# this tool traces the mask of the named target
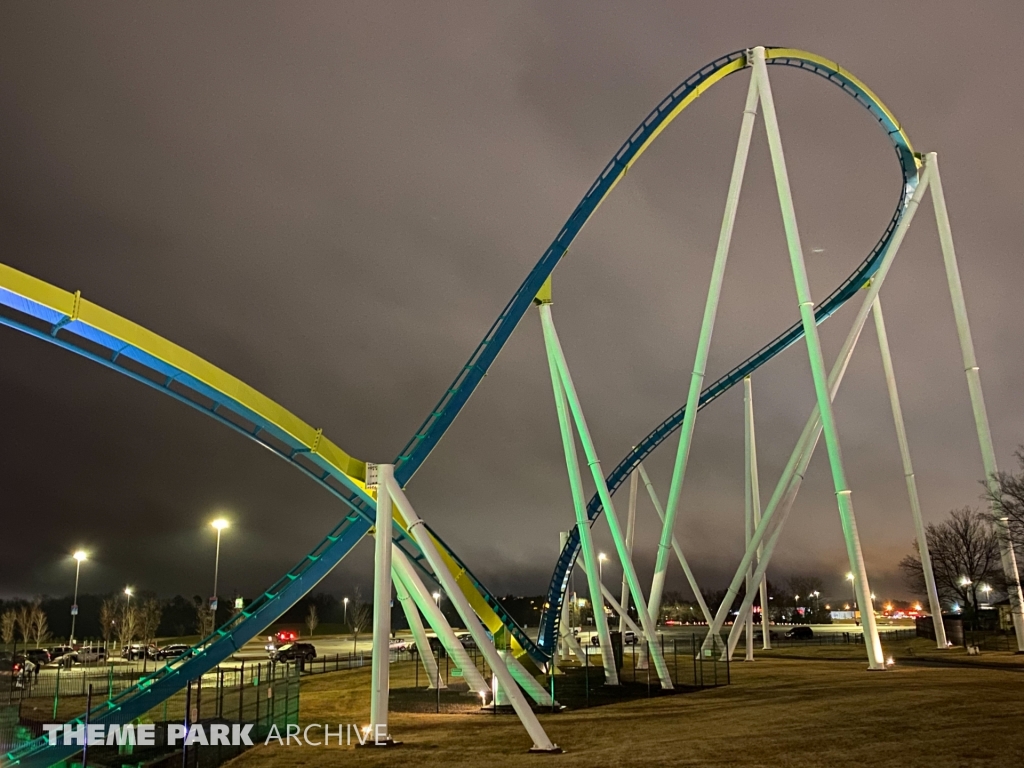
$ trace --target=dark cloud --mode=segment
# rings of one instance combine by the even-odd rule
[[[285,405],[362,459],[389,461],[414,431],[606,161],[647,112],[689,74],[723,53],[758,43],[798,46],[838,60],[871,86],[904,122],[918,150],[939,150],[999,458],[1005,463],[1024,434],[1019,395],[1022,282],[1018,134],[1023,108],[1008,57],[1024,20],[1018,4],[848,2],[844,4],[499,4],[12,4],[0,10],[0,256],[3,262],[89,297],[202,355]],[[0,462],[4,525],[0,593],[60,592],[70,587],[66,552],[83,543],[96,551],[84,588],[107,589],[128,582],[163,592],[203,592],[212,574],[213,537],[203,524],[219,509],[236,522],[225,537],[222,584],[252,595],[296,561],[344,513],[336,501],[271,455],[181,405],[56,348],[1,328],[0,398],[6,415]],[[708,92],[670,128],[601,208],[555,275],[555,314],[599,451],[607,468],[684,399],[745,90],[741,75]],[[542,589],[572,516],[537,317],[530,313],[455,426],[409,486],[420,511],[494,591]],[[876,242],[898,197],[899,174],[888,143],[868,114],[836,89],[801,72],[772,70],[804,242],[816,296],[830,292]],[[883,293],[926,517],[978,499],[981,468],[931,214],[923,212]],[[868,566],[879,592],[901,589],[893,568],[914,537],[875,342],[866,333],[836,405]],[[716,377],[795,320],[796,308],[766,147],[758,127],[708,372]],[[742,547],[742,394],[734,391],[700,415],[678,530],[698,572],[710,586],[726,578]],[[762,481],[766,499],[814,400],[804,350],[797,346],[755,376]],[[838,590],[846,564],[827,462],[818,454],[771,571],[819,573]],[[370,547],[363,545],[327,582],[331,590],[369,582]],[[645,504],[638,537],[642,573],[649,573],[657,528]],[[853,312],[845,309],[821,329],[827,355],[835,355]],[[674,441],[651,460],[651,473],[665,494]]]

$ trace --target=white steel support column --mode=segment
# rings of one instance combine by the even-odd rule
[[[747,570],[753,561],[757,547],[761,546],[772,519],[782,500],[788,493],[795,474],[802,476],[806,466],[801,469],[803,450],[813,434],[815,445],[821,428],[818,418],[818,409],[816,405],[778,482],[760,523],[755,528],[751,543],[744,554],[712,623],[702,648],[707,649],[712,642],[720,642],[719,634]],[[913,195],[872,280],[829,377],[829,390],[833,398],[843,377],[857,341],[873,305],[910,226],[930,185],[930,173],[926,165]],[[763,565],[767,566],[771,551],[769,546],[764,552]],[[741,607],[737,621],[742,621],[745,614]]]
[[[430,534],[401,489],[392,478],[389,483],[391,494],[408,526],[409,532],[419,545],[422,552],[437,579],[455,607],[471,635],[490,666],[533,742],[532,751],[556,752],[560,749],[550,740],[504,662],[500,657],[493,643],[442,559]]]
[[[627,517],[626,540],[626,549],[631,560],[634,543],[636,508],[638,485],[638,477],[635,469],[630,476],[629,503]],[[620,633],[624,632],[626,619],[628,615],[629,601],[629,587],[624,573],[621,588],[621,596],[619,603],[625,614],[620,614],[618,629]]]
[[[691,445],[705,371],[741,189],[747,161],[758,101],[758,72],[752,69],[728,193],[691,377],[675,461],[665,511],[665,519],[660,538],[648,607],[648,612],[656,619],[659,615],[671,548],[672,537]]]
[[[476,667],[472,659],[458,639],[414,567],[409,561],[406,555],[397,545],[393,545],[393,565],[396,576],[402,583],[448,654],[463,671],[463,676],[471,690],[478,692],[488,690],[490,686]]]
[[[389,488],[393,472],[393,464],[376,464],[375,468],[377,481],[376,518],[375,523],[375,563],[373,609],[373,637],[371,671],[372,680],[370,718],[372,743],[380,744],[391,741],[388,725],[389,672],[390,656],[391,569],[392,525],[393,521],[392,504]],[[368,466],[368,475],[372,475],[372,469]]]
[[[944,650],[947,646],[947,640],[944,628],[941,605],[937,591],[921,510],[915,475],[911,459],[905,425],[898,393],[893,364],[879,296],[873,304],[873,315],[880,349],[883,368],[895,426],[905,480],[907,488],[930,609],[932,615],[937,647]]]
[[[749,549],[754,527],[753,518],[753,498],[752,487],[751,434],[752,420],[751,387],[750,377],[746,376],[743,381],[744,385],[744,456],[745,460],[744,475],[744,522],[745,546]],[[753,612],[747,614],[745,625],[745,661],[754,661]],[[752,578],[752,567],[748,565],[745,583],[745,592],[749,593],[753,589]],[[758,560],[762,551],[758,549]]]
[[[559,371],[555,349],[557,342],[554,333],[550,302],[545,301],[538,306],[541,319],[558,420],[580,542],[581,552],[594,618],[595,629],[599,639],[606,685],[619,685],[619,679],[613,655],[609,655],[612,647],[607,617],[603,609],[602,586],[599,569],[598,556],[594,546],[591,528],[587,516],[581,476],[576,448],[565,391]]]
[[[756,47],[753,56],[776,183],[807,349],[838,505],[849,560],[860,604],[869,668],[873,670],[884,670],[884,660],[876,623],[866,569],[855,518],[851,492],[845,474],[838,432],[831,401],[809,283],[807,275],[770,83],[768,77],[763,47]]]
[[[759,525],[761,518],[761,503],[755,431],[753,411],[752,384],[749,375],[745,380],[745,395],[747,430],[749,436],[748,445],[749,466],[747,470],[749,479],[752,514],[752,523],[754,528]],[[770,616],[766,574],[758,581],[761,606],[763,650],[771,650],[770,627]],[[763,551],[760,545],[757,549],[758,564],[762,558]]]
[[[546,342],[556,366],[568,406],[573,417],[590,471],[603,507],[605,517],[639,617],[662,688],[669,691],[674,688],[666,662],[656,639],[655,622],[650,614],[633,564],[626,551],[625,541],[602,469],[554,326],[549,304],[542,304],[539,309]],[[606,658],[605,663],[606,671],[610,660]],[[607,657],[606,651],[602,648],[602,656]],[[603,599],[603,594],[599,591],[598,596]],[[608,653],[612,650],[609,644]],[[595,621],[597,612],[595,605]]]
[[[975,351],[952,236],[936,153],[927,153],[925,163],[933,175],[932,197],[943,257],[954,313],[968,386],[982,457],[986,486],[991,494],[998,496],[998,485],[994,478],[998,471]],[[1024,597],[1022,593],[1019,572],[1007,522],[994,508],[994,523],[999,537],[1001,558],[1011,607],[1011,613],[1019,651],[1024,652]]]
[[[433,655],[422,621],[419,611],[399,577],[393,571],[393,578],[396,594],[413,636],[417,653],[424,668],[428,684],[428,688],[432,689],[436,687],[447,688],[446,683],[440,679],[437,663]]]
[[[701,609],[705,621],[710,625],[713,618],[693,573],[683,553],[677,538],[673,532],[672,547],[687,579],[689,585]],[[664,523],[665,514],[653,485],[642,463],[638,467],[638,471],[660,520]]]

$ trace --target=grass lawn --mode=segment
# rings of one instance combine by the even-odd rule
[[[1019,658],[1005,652],[973,657],[952,650],[945,658],[1007,664],[1009,670],[975,666],[918,666],[916,660],[932,656],[925,641],[909,641],[885,650],[907,660],[886,672],[867,673],[862,648],[788,649],[761,655],[757,662],[732,665],[732,686],[685,694],[539,716],[550,737],[567,751],[562,755],[526,755],[530,742],[515,716],[392,713],[391,732],[403,744],[395,749],[356,749],[352,747],[258,746],[234,761],[231,768],[356,765],[365,766],[517,766],[538,763],[566,766],[657,766],[662,765],[727,766],[890,766],[913,767],[1024,765],[1024,669]],[[369,667],[307,678],[302,686],[302,723],[365,723],[368,718]],[[398,672],[392,686],[409,685],[408,668]]]

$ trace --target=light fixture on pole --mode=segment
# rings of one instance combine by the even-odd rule
[[[71,608],[71,615],[72,619],[71,626],[71,631],[69,641],[69,645],[73,647],[74,645],[75,625],[78,612],[77,598],[81,563],[88,559],[88,554],[83,550],[79,550],[74,553],[73,557],[76,562],[76,571],[73,601]]]
[[[433,600],[434,598],[436,606],[439,608],[441,596],[441,592],[440,591],[436,591],[432,593]]]
[[[848,572],[845,578],[851,582],[851,586],[853,593],[853,602],[854,610],[857,611],[857,602],[856,587],[855,576],[852,572]]]
[[[607,560],[607,556],[605,553],[601,552],[598,557],[599,565],[599,577],[603,585],[603,563]]]
[[[344,613],[344,617],[343,622],[347,627],[347,609],[349,601],[349,597],[344,597],[343,599]]]
[[[213,592],[209,602],[211,615],[215,617],[218,601],[217,594],[219,571],[219,559],[221,536],[222,531],[229,526],[228,521],[223,518],[218,518],[211,522],[211,525],[217,532]]]

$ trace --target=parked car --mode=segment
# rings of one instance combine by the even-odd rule
[[[77,653],[73,647],[65,645],[52,647],[49,650],[51,660],[59,666],[67,668],[77,662]]]
[[[307,663],[312,661],[317,655],[315,647],[309,643],[287,643],[269,654],[271,661],[280,662],[292,662]]]
[[[135,643],[123,647],[121,653],[121,657],[127,660],[140,660],[146,658],[152,659],[157,658],[158,649],[154,646],[140,643]]]
[[[628,630],[623,633],[623,641],[625,645],[638,645],[639,640],[635,632],[631,630]]]
[[[76,658],[78,662],[85,664],[102,662],[107,660],[108,656],[106,649],[101,646],[87,646],[80,649],[76,653]]]
[[[29,649],[24,652],[26,657],[32,661],[35,665],[42,666],[48,664],[53,660],[49,651],[43,648],[37,648],[35,649]]]
[[[465,649],[475,649],[477,646],[475,641],[469,631],[455,635]]]
[[[158,649],[155,658],[162,660],[173,659],[189,651],[191,647],[186,644],[168,644]]]
[[[801,639],[799,640],[813,639],[814,635],[812,628],[808,626],[800,625],[799,626],[795,626],[786,632],[785,637],[789,639]]]
[[[401,653],[407,651],[409,647],[409,644],[407,640],[402,638],[394,638],[389,641],[389,650],[392,651]]]

